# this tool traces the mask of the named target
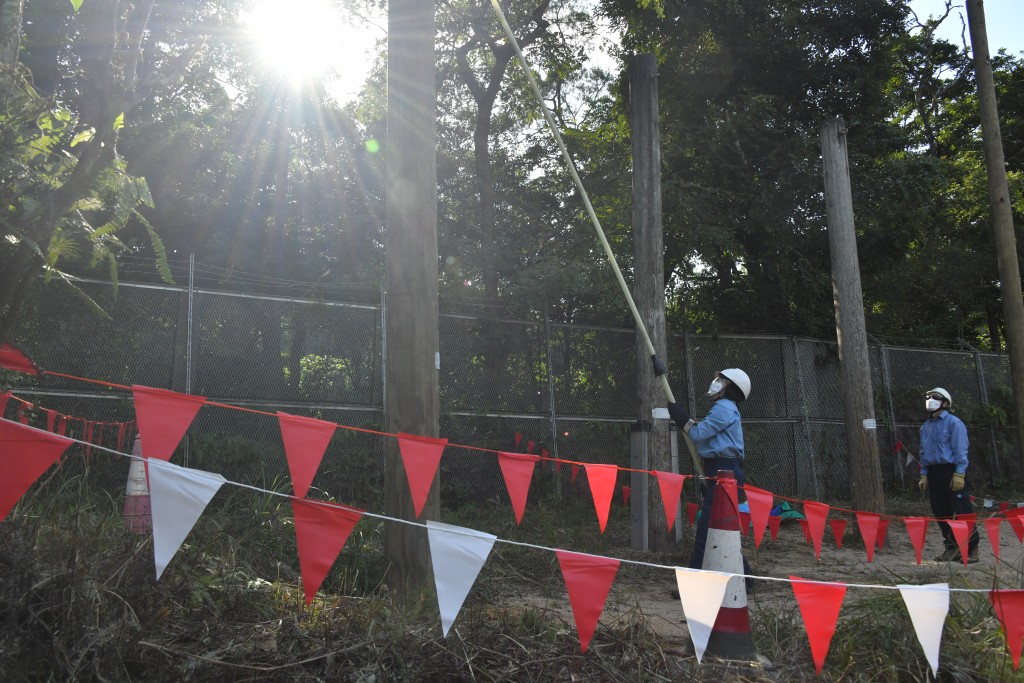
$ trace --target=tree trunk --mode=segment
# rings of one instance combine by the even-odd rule
[[[0,65],[12,66],[18,62],[22,30],[23,0],[0,0]]]
[[[1002,145],[995,90],[989,54],[983,2],[979,0],[967,0],[966,5],[979,98],[979,106],[988,180],[989,201],[995,235],[996,252],[1002,292],[1006,344],[1009,357],[1014,400],[1014,410],[1018,439],[1018,457],[1024,459],[1024,304],[1016,246],[1016,241]]]
[[[387,140],[386,145],[386,232],[387,272],[386,315],[386,385],[385,422],[388,433],[404,432],[424,436],[437,436],[439,429],[438,369],[435,363],[439,353],[438,308],[435,57],[434,52],[434,0],[393,0],[389,3]],[[386,526],[384,549],[392,564],[387,576],[388,585],[402,602],[433,583],[426,532],[420,527],[394,522]],[[397,440],[390,437],[386,442],[385,483],[385,511],[390,516],[413,521],[415,514]],[[439,490],[436,476],[420,521],[439,518]]]
[[[821,123],[821,143],[828,231],[829,235],[840,363],[840,376],[847,440],[849,477],[854,507],[859,510],[884,513],[884,503],[862,293],[856,242],[850,178],[846,146],[846,127],[842,118],[834,118]]]
[[[657,63],[653,54],[633,56],[629,68],[630,114],[632,133],[633,195],[634,291],[638,310],[659,358],[666,359],[665,291],[661,183],[660,129],[658,115]],[[668,419],[652,420],[652,408],[665,406],[665,398],[642,335],[638,332],[636,336],[636,353],[638,421],[652,423],[647,440],[648,458],[642,469],[672,471]],[[660,496],[650,495],[650,477],[643,473],[636,483],[643,487],[644,491],[633,490],[634,518],[638,514],[637,507],[646,505],[647,529],[647,548],[659,552],[669,551],[674,545],[674,539],[668,535]],[[638,549],[638,539],[633,538],[634,549]]]

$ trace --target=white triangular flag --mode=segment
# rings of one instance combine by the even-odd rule
[[[730,575],[717,572],[683,568],[676,568],[676,578],[680,599],[697,659],[699,664],[704,653],[725,594]]]
[[[914,462],[915,458],[912,454],[908,453],[905,463],[906,467],[910,465]]]
[[[448,633],[495,542],[496,536],[479,531],[427,520],[428,534],[434,578],[444,637]]]
[[[920,585],[897,585],[906,605],[924,653],[932,669],[933,675],[937,675],[937,671],[941,637],[944,624],[949,608],[949,587],[946,583]]]
[[[983,507],[988,508],[992,508],[994,505],[994,501],[991,499],[984,499],[983,503]]]
[[[156,573],[158,580],[209,502],[225,481],[221,475],[182,467],[164,461],[149,459],[148,466]]]

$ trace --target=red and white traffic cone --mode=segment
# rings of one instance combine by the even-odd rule
[[[736,574],[728,582],[722,605],[718,613],[705,653],[725,659],[750,661],[756,659],[747,602],[738,511],[735,505],[737,485],[733,471],[720,470],[717,475],[718,483],[714,490],[705,553],[701,569]],[[726,487],[731,487],[731,497]]]
[[[136,434],[133,444],[132,454],[137,457],[131,458],[126,486],[126,494],[123,509],[123,517],[130,531],[136,534],[148,533],[152,527],[150,495],[148,485],[145,461],[141,459],[142,455],[140,436]]]

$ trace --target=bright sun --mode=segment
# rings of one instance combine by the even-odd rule
[[[242,18],[261,64],[271,68],[284,78],[296,84],[319,76],[336,82],[332,85],[343,90],[354,88],[357,84],[352,81],[365,77],[368,58],[365,53],[372,40],[362,31],[348,23],[337,6],[328,0],[258,0]]]

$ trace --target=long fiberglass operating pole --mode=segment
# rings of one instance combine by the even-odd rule
[[[655,349],[604,232],[584,186],[554,120],[545,103],[540,89],[497,0],[490,0],[495,12],[526,76],[539,105],[549,129],[559,148],[582,199],[592,223],[632,314],[637,328],[640,332],[653,364],[655,374],[659,379],[667,401],[675,403],[674,396],[668,381],[667,369],[658,357]],[[695,471],[699,475],[703,474],[699,458],[691,440],[682,432],[692,459]]]

